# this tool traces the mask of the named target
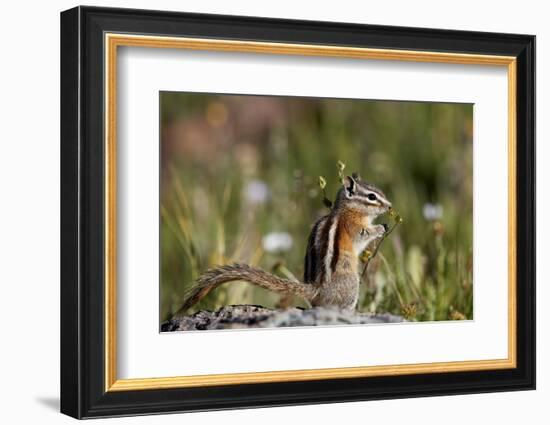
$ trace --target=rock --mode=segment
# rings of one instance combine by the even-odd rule
[[[204,310],[188,316],[175,316],[161,325],[161,332],[199,330],[258,328],[312,326],[327,326],[353,324],[364,324],[393,323],[406,321],[401,317],[389,314],[375,314],[319,307],[309,309],[293,308],[274,310],[254,305],[230,305],[213,312]]]

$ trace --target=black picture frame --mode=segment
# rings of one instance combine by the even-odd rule
[[[77,7],[61,13],[61,413],[80,418],[305,404],[535,389],[535,36],[525,35],[381,26],[153,11],[88,7]],[[104,146],[104,36],[106,32],[290,43],[515,56],[517,60],[517,367],[512,369],[288,382],[111,392],[105,392],[104,289],[104,185],[105,181]]]

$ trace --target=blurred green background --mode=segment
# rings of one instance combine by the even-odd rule
[[[161,92],[161,322],[178,310],[186,292],[200,274],[211,266],[238,261],[256,265],[285,277],[285,268],[301,280],[307,239],[314,220],[326,213],[318,183],[318,175],[326,177],[328,198],[333,198],[339,186],[336,163],[339,159],[346,164],[346,172],[358,171],[364,180],[382,189],[405,221],[384,241],[379,253],[372,261],[364,278],[358,307],[360,311],[400,313],[410,320],[471,320],[473,307],[472,264],[472,105],[459,104],[183,93]],[[215,309],[228,304],[257,304],[269,307],[281,306],[280,296],[243,282],[225,284],[206,296],[194,309]],[[292,305],[304,305],[298,298]]]

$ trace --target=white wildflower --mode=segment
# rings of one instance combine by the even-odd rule
[[[423,215],[425,219],[429,221],[433,221],[441,219],[441,218],[443,214],[443,207],[439,204],[426,203],[423,207]]]
[[[265,251],[270,253],[283,252],[290,250],[293,244],[293,240],[290,234],[283,232],[272,232],[265,235],[262,239],[262,244]]]
[[[260,180],[252,180],[248,182],[244,188],[244,194],[247,201],[252,204],[263,204],[268,200],[270,193],[269,189],[266,183]]]

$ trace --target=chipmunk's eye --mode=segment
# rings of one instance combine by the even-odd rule
[[[372,201],[374,201],[378,198],[375,197],[377,196],[375,195],[371,193],[367,195],[367,198]]]

